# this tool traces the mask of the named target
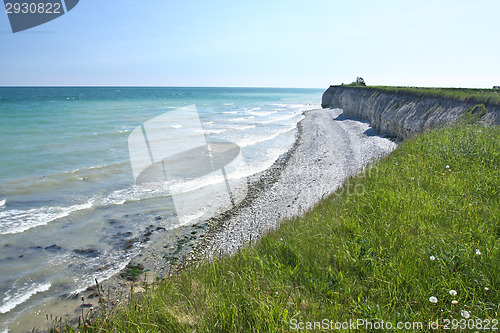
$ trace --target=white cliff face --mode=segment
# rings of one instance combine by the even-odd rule
[[[390,93],[372,88],[359,88],[336,86],[331,86],[323,95],[322,108],[342,108],[346,116],[367,120],[380,132],[406,139],[428,129],[437,127],[452,123],[460,119],[470,109],[478,103],[461,102],[456,100],[444,98],[420,97],[415,95],[400,93]],[[486,114],[481,117],[481,121],[489,124],[500,125],[500,105],[486,105]]]

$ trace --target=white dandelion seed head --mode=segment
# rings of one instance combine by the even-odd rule
[[[433,257],[431,254],[430,259],[432,261],[434,261],[436,259],[434,255]]]
[[[451,296],[456,296],[457,295],[457,291],[455,290],[450,290],[449,293]]]
[[[481,255],[481,253],[479,249],[476,249],[475,255],[476,254],[477,255]]]
[[[429,302],[433,303],[437,303],[438,301],[438,299],[436,297],[432,296],[429,298]]]
[[[454,300],[450,303],[454,304],[458,304],[458,301],[456,300]]]
[[[461,310],[461,314],[463,318],[464,317],[466,319],[470,318],[470,314],[469,312],[465,310]]]

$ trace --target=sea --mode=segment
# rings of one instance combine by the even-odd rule
[[[95,279],[105,280],[122,269],[148,245],[139,236],[152,225],[173,232],[177,228],[202,221],[211,216],[196,213],[178,218],[179,205],[173,200],[171,191],[137,183],[137,159],[141,152],[153,158],[152,150],[153,142],[141,141],[141,135],[146,136],[148,124],[155,124],[157,133],[175,133],[180,142],[169,147],[184,147],[193,129],[202,135],[200,142],[230,142],[240,160],[237,168],[228,169],[222,178],[211,178],[204,183],[193,181],[178,184],[176,195],[188,194],[217,183],[229,185],[228,179],[251,177],[269,168],[295,141],[298,123],[306,110],[320,108],[322,89],[258,88],[96,87],[0,87],[0,333],[9,332],[10,325],[51,300],[76,294],[94,283]],[[186,125],[183,113],[191,114],[190,127]]]

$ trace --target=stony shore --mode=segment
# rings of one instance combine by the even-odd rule
[[[142,272],[133,281],[127,278],[124,271],[101,283],[101,294],[106,301],[107,306],[115,306],[126,301],[130,292],[143,293],[145,285],[153,283],[158,278],[164,278],[179,271],[188,266],[205,262],[219,256],[232,254],[242,247],[257,241],[263,235],[279,227],[281,221],[303,214],[323,198],[333,193],[351,176],[361,171],[373,161],[390,153],[397,145],[392,141],[376,134],[374,129],[367,122],[345,117],[340,109],[319,109],[306,112],[305,117],[298,125],[295,145],[277,160],[271,168],[249,179],[248,195],[238,206],[211,219],[205,223],[182,227],[175,230],[157,230],[147,235],[147,241],[140,255],[132,260],[128,267],[138,267]],[[94,286],[81,293],[63,301],[67,320],[77,322],[80,315],[86,315],[98,308],[99,302],[98,289]],[[357,192],[362,189],[350,189]]]
[[[396,144],[388,139],[378,136],[368,123],[345,117],[339,109],[320,109],[306,112],[306,118],[299,123],[299,132],[297,142],[286,157],[285,161],[272,171],[271,180],[264,184],[264,190],[255,195],[251,202],[240,207],[227,218],[210,228],[204,238],[196,247],[192,257],[202,261],[221,255],[232,254],[240,248],[259,239],[262,235],[278,227],[282,221],[302,214],[310,209],[323,198],[333,193],[351,176],[360,171],[371,162],[387,154],[396,148]]]

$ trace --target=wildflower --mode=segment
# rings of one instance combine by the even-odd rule
[[[461,313],[462,317],[464,317],[466,319],[470,318],[470,313],[468,311],[464,310],[462,310]]]
[[[451,167],[448,165],[446,165],[446,169],[449,169]]]
[[[436,297],[432,296],[429,298],[429,301],[432,303],[437,303],[438,301],[438,299]]]
[[[489,291],[489,288],[487,287],[484,288],[485,291]]]
[[[430,259],[432,261],[434,261],[436,259],[434,255],[433,257],[431,254]]]
[[[475,255],[476,254],[477,255],[481,255],[481,253],[479,249],[476,249]]]
[[[450,303],[454,304],[458,304],[458,301],[456,300],[454,300]]]
[[[458,293],[454,290],[450,290],[449,293],[451,296],[456,296],[457,294]]]

